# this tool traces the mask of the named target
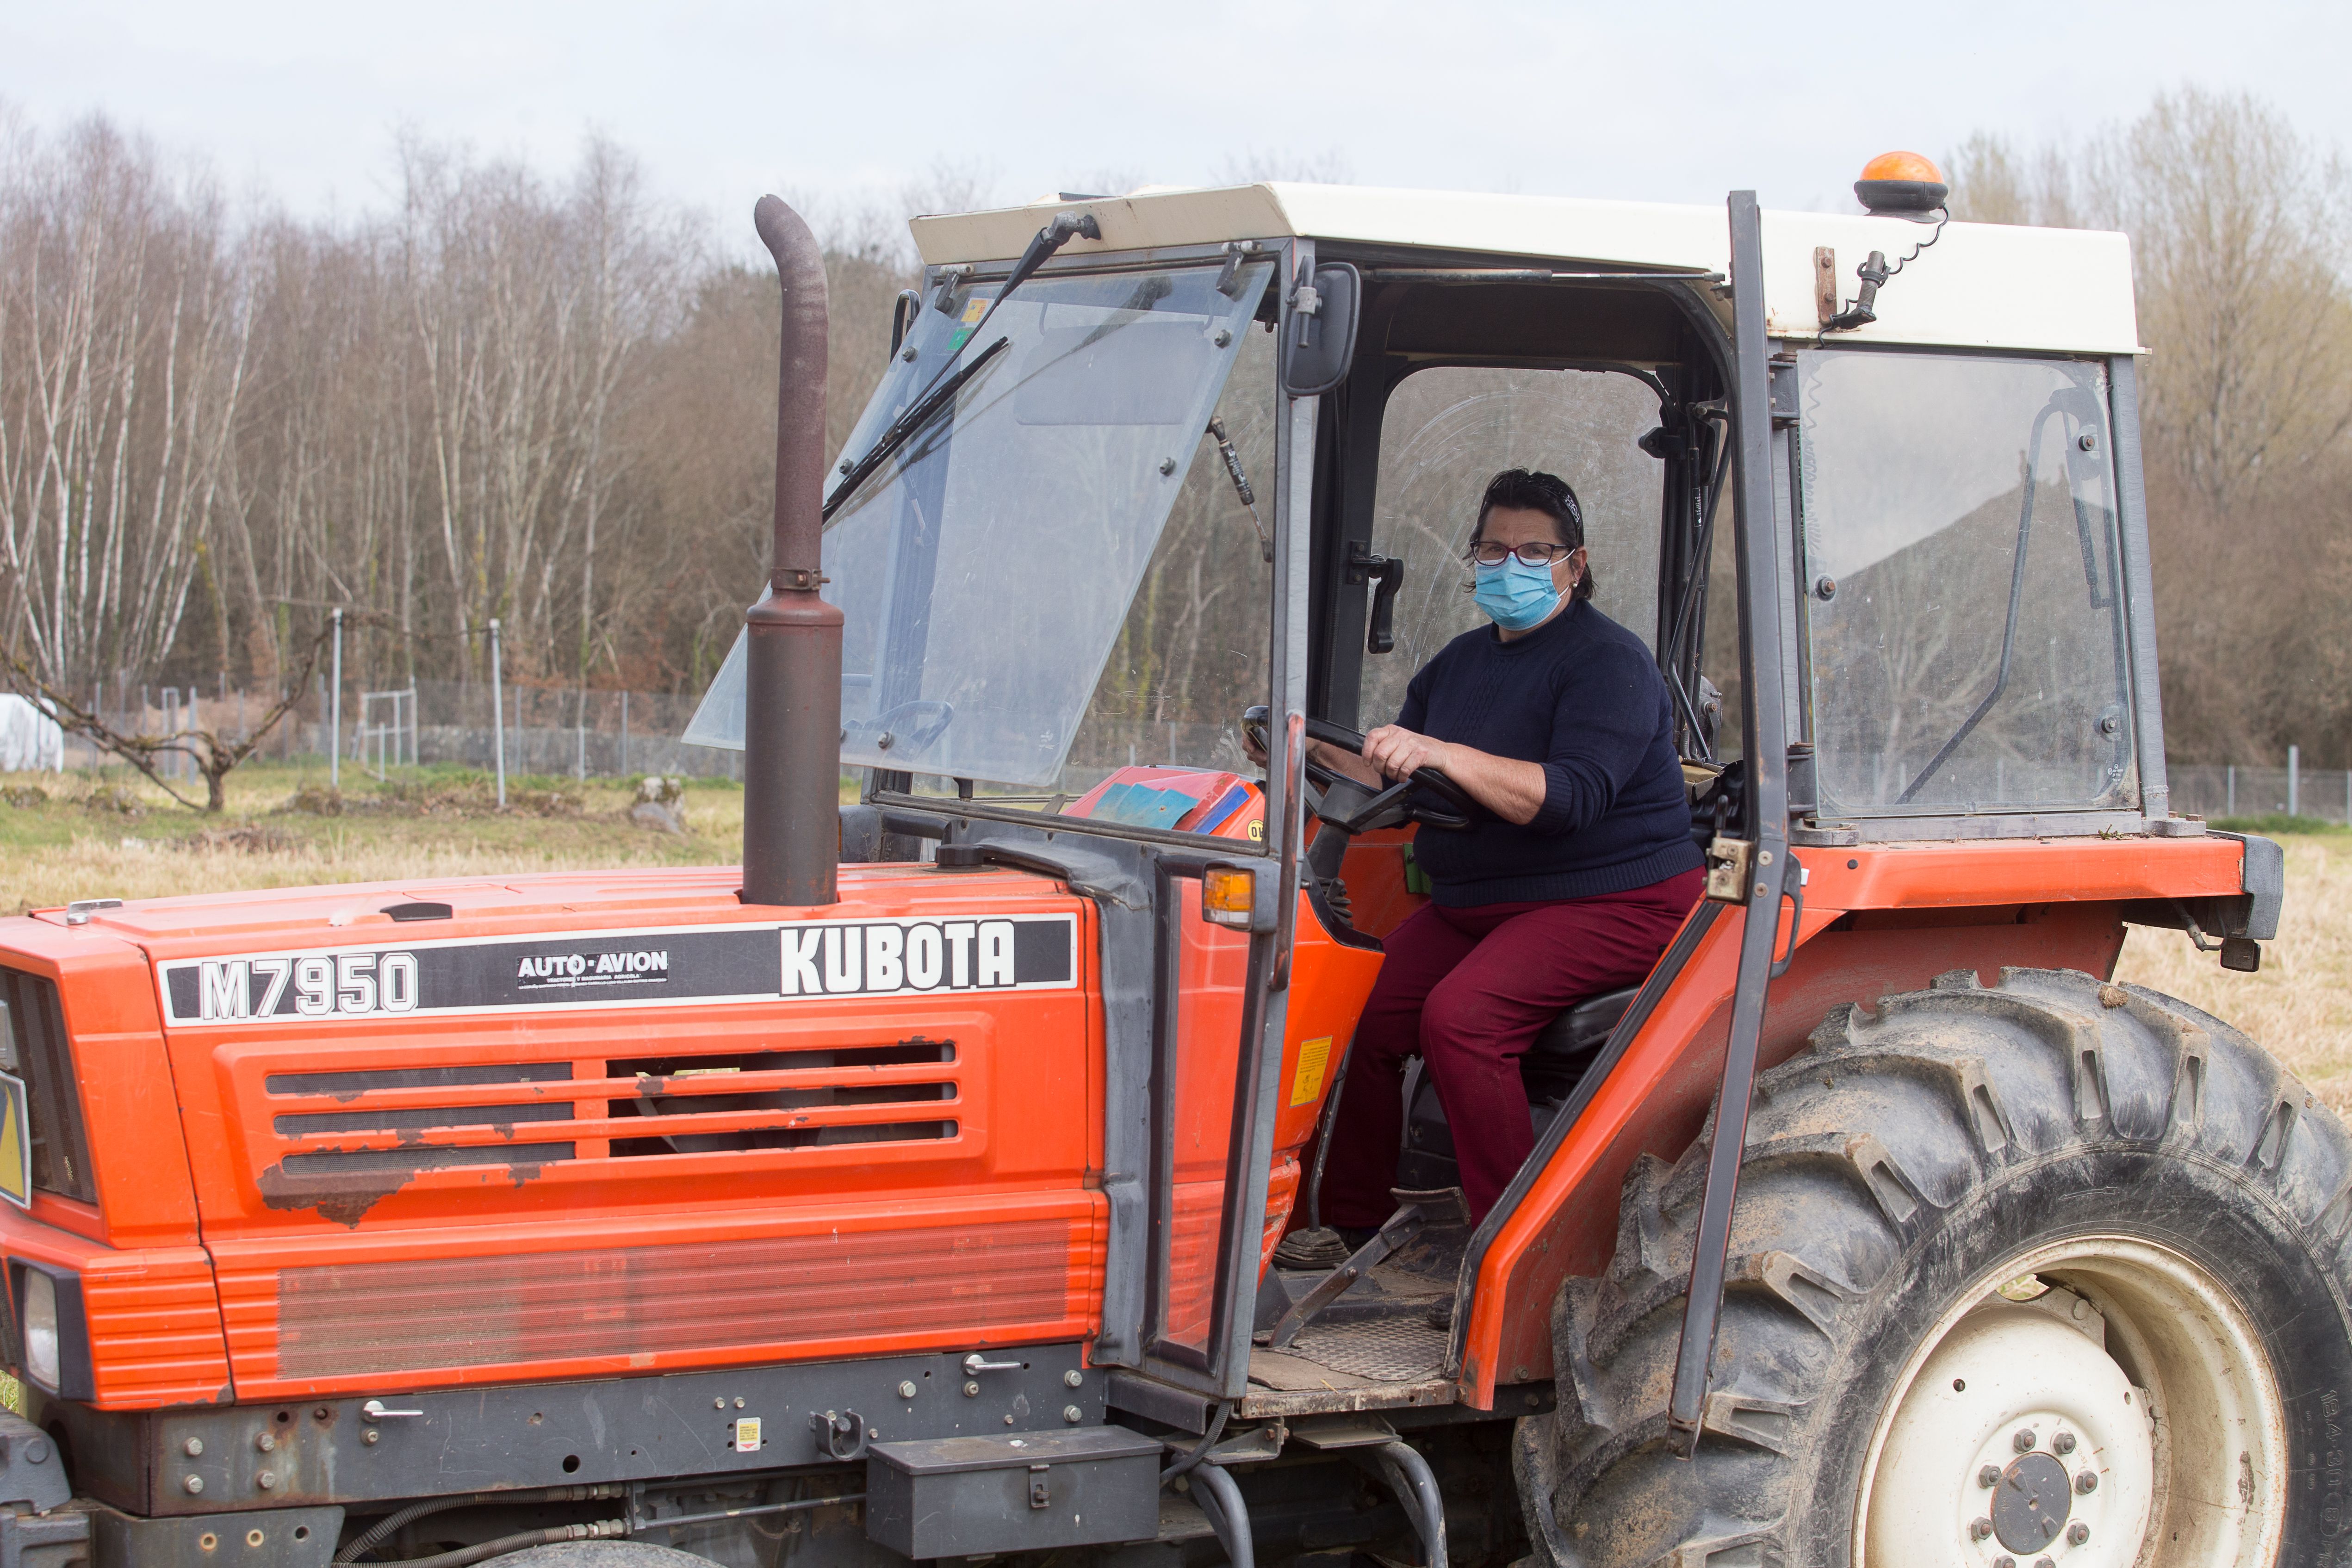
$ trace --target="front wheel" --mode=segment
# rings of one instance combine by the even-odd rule
[[[1733,1226],[1729,1272],[1696,1456],[1687,1460],[1664,1420],[1704,1175],[1705,1134],[1675,1167],[1647,1156],[1628,1174],[1616,1255],[1605,1278],[1570,1281],[1554,1310],[1558,1409],[1521,1424],[1517,1465],[1532,1536],[1561,1568],[1835,1564],[1859,1568],[2160,1568],[2352,1562],[2344,1431],[2352,1395],[2351,1136],[2268,1056],[2229,1026],[2168,998],[2071,972],[2011,970],[1990,990],[1967,973],[1824,1021],[1805,1051],[1759,1079]]]

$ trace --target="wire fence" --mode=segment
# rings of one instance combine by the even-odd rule
[[[743,754],[678,740],[700,699],[677,694],[514,685],[504,688],[494,722],[490,687],[478,684],[421,681],[390,690],[346,689],[340,715],[341,764],[380,779],[397,768],[440,763],[493,769],[502,744],[507,773],[585,779],[655,774],[741,780]],[[2210,819],[2282,814],[2352,824],[2352,769],[2306,768],[2293,747],[2285,766],[2171,762],[2168,766],[2173,811]],[[1165,764],[1248,770],[1234,725],[1096,716],[1083,727],[1053,791],[1075,797],[1124,765]],[[159,736],[200,729],[242,738],[267,716],[278,695],[231,688],[223,681],[213,689],[118,686],[94,694],[101,719],[119,732]],[[257,755],[270,759],[324,763],[334,742],[338,714],[321,678],[267,738]],[[97,767],[111,760],[81,738],[68,737],[64,758],[66,767]],[[192,760],[165,758],[166,775],[194,779]]]
[[[698,699],[672,694],[509,685],[503,690],[494,720],[491,691],[486,685],[419,681],[384,691],[352,685],[343,692],[340,714],[321,679],[262,741],[258,758],[323,763],[338,748],[341,766],[377,779],[418,765],[457,764],[490,770],[502,754],[507,773],[587,779],[654,774],[740,779],[741,754],[683,743],[677,739]],[[213,689],[126,686],[94,694],[100,718],[118,733],[161,737],[207,730],[229,741],[248,737],[278,702],[280,694],[228,688],[224,682]],[[66,766],[93,768],[113,760],[85,740],[68,737]],[[194,778],[194,761],[175,755],[162,759],[166,777]]]
[[[348,683],[339,710],[321,677],[267,737],[257,755],[260,759],[325,764],[340,729],[340,766],[379,779],[419,765],[455,764],[492,771],[502,757],[508,775],[587,779],[653,774],[741,780],[743,754],[679,740],[699,701],[698,695],[509,685],[499,693],[494,722],[491,687],[479,683],[419,681],[386,689]],[[1096,714],[1082,728],[1053,791],[1076,797],[1124,765],[1163,764],[1247,769],[1234,726]],[[234,688],[222,682],[211,688],[113,685],[91,695],[100,718],[118,733],[166,737],[202,729],[233,741],[251,734],[278,700],[278,694]],[[82,738],[67,738],[66,766],[97,768],[112,760]],[[194,780],[194,760],[175,754],[160,759],[166,778]]]
[[[2290,762],[2285,768],[2224,764],[2168,764],[2173,811],[2212,819],[2281,814],[2340,823],[2352,822],[2352,770],[2303,767],[2298,748],[2290,748]]]

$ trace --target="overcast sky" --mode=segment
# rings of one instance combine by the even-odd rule
[[[764,189],[852,203],[889,196],[942,164],[971,172],[1001,202],[1118,182],[1200,183],[1268,162],[1330,166],[1364,183],[1716,202],[1732,186],[1756,185],[1769,205],[1851,207],[1850,181],[1870,153],[1901,146],[1939,155],[1981,127],[2029,142],[2084,133],[2138,112],[2156,90],[2186,83],[2258,92],[2321,141],[2352,145],[2352,97],[2339,78],[2352,53],[2352,6],[2260,3],[1783,5],[1488,0],[1301,5],[1220,0],[966,4],[679,0],[657,6],[583,0],[409,0],[399,5],[213,0],[0,0],[0,98],[45,131],[97,110],[208,162],[236,191],[267,193],[304,213],[360,211],[383,203],[401,128],[561,171],[593,128],[636,152],[665,193],[733,225]]]

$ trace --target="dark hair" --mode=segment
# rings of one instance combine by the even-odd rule
[[[1572,549],[1585,548],[1585,535],[1580,506],[1570,485],[1549,473],[1514,468],[1496,473],[1485,488],[1470,543],[1474,546],[1480,540],[1488,514],[1497,507],[1540,512],[1552,520],[1558,542]],[[1572,591],[1573,600],[1590,600],[1593,592],[1593,580],[1589,563]]]

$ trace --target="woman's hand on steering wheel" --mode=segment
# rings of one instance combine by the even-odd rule
[[[1379,791],[1358,817],[1367,819],[1393,804],[1402,808],[1409,819],[1440,829],[1466,829],[1475,818],[1475,808],[1472,798],[1440,769],[1424,764],[1409,769],[1397,782]],[[1367,752],[1368,737],[1364,733],[1311,717],[1304,722],[1307,739],[1381,764]],[[1303,767],[1308,779],[1324,791],[1341,780],[1360,790],[1368,787],[1361,781],[1338,773],[1317,759],[1311,744]],[[1266,752],[1267,709],[1261,704],[1245,711],[1241,723],[1245,743],[1253,743],[1259,758]],[[1441,744],[1391,725],[1374,733],[1406,738],[1433,749]]]
[[[1443,774],[1446,744],[1394,725],[1380,727],[1367,733],[1361,755],[1390,779],[1405,779],[1426,768]]]

